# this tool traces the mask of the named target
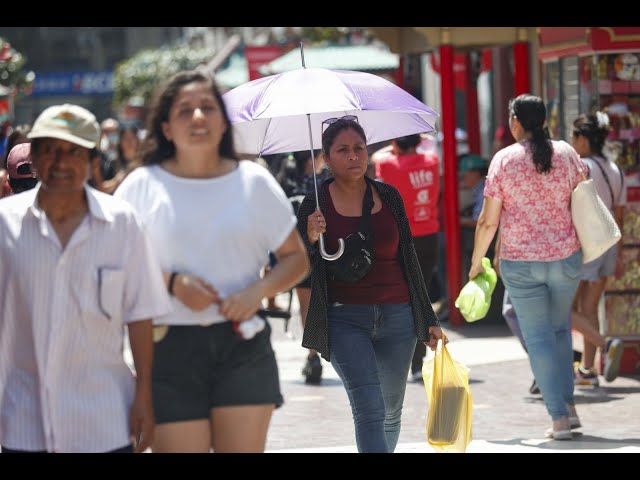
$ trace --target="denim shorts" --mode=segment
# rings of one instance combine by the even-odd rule
[[[618,245],[614,245],[601,256],[590,262],[583,264],[580,276],[581,280],[594,282],[614,274],[615,270],[618,250]]]
[[[210,409],[217,407],[274,404],[277,408],[284,403],[280,389],[278,369],[274,352],[270,342],[271,329],[268,322],[266,328],[250,340],[243,340],[233,331],[231,321],[207,326],[169,326],[166,334],[155,343],[153,369],[153,403],[157,424],[210,418]]]

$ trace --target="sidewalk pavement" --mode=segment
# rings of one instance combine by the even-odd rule
[[[506,325],[484,324],[480,321],[460,327],[443,326],[450,339],[449,350],[455,358],[470,367],[470,380],[474,402],[473,419],[473,439],[468,448],[469,453],[499,452],[512,453],[597,452],[640,453],[640,376],[622,376],[607,384],[601,376],[600,388],[576,388],[576,406],[584,428],[576,431],[573,441],[559,441],[546,439],[543,432],[552,424],[540,395],[530,395],[528,390],[533,378],[526,354]],[[289,331],[285,334],[281,320],[272,320],[272,340],[278,361],[285,404],[273,414],[266,449],[271,453],[315,452],[356,452],[353,424],[348,400],[341,381],[329,363],[323,361],[323,380],[320,386],[305,385],[301,372],[307,351],[301,347],[302,329],[298,313],[298,306],[294,299]],[[402,428],[396,453],[424,453],[433,452],[426,442],[427,401],[423,383],[408,382],[406,392]],[[279,305],[286,305],[289,298],[282,296],[278,298]]]

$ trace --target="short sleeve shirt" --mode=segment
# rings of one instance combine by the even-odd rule
[[[576,164],[576,160],[586,174],[586,170],[574,148],[563,141],[552,141],[553,151],[551,163],[552,167],[548,173],[542,174],[536,171],[531,149],[527,142],[513,144],[496,153],[490,165],[483,195],[502,201],[500,232],[502,243],[500,253],[502,259],[521,261],[553,261],[566,258],[576,252],[580,247],[573,225],[570,209],[571,192],[581,180]]]
[[[240,161],[236,169],[221,177],[196,179],[175,176],[159,165],[139,167],[127,176],[114,195],[131,203],[144,223],[163,272],[183,272],[198,276],[215,287],[223,299],[251,285],[260,279],[262,269],[269,261],[268,252],[278,250],[296,226],[296,218],[290,203],[281,187],[267,169],[251,161]],[[218,305],[212,305],[202,311],[194,311],[172,296],[173,311],[168,315],[154,318],[154,323],[172,325],[207,325],[228,321],[218,312]]]

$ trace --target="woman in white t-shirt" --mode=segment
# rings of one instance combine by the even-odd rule
[[[265,168],[251,161],[238,161],[233,146],[232,127],[219,91],[211,78],[199,71],[187,71],[173,76],[160,91],[150,114],[148,133],[142,146],[143,165],[128,175],[114,194],[132,203],[143,220],[172,296],[173,313],[155,319],[153,382],[154,408],[157,426],[152,447],[153,452],[263,452],[272,411],[282,404],[277,365],[270,341],[270,327],[256,313],[263,299],[291,288],[307,274],[309,263],[290,204],[280,186]],[[261,278],[260,273],[268,258],[268,250],[276,253],[279,261],[269,275]]]
[[[580,385],[600,386],[594,364],[596,351],[599,347],[606,356],[605,367],[603,374],[606,381],[611,382],[618,376],[621,353],[623,349],[620,339],[611,339],[607,345],[604,338],[599,334],[598,304],[604,289],[607,277],[621,271],[623,266],[621,252],[618,245],[614,245],[600,257],[582,266],[580,283],[576,295],[573,307],[573,328],[584,335],[584,349],[580,365],[575,370],[575,384]],[[586,115],[582,114],[573,121],[572,145],[588,168],[599,196],[611,211],[622,232],[624,208],[626,204],[626,189],[623,172],[614,162],[604,157],[603,147],[609,131],[609,118],[604,112]]]

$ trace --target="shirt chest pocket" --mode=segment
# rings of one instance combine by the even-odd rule
[[[120,269],[102,268],[98,270],[98,302],[101,313],[109,319],[120,319],[122,315],[122,309],[124,289],[124,271]]]
[[[82,316],[94,318],[100,318],[108,320],[117,320],[119,324],[122,314],[124,287],[124,270],[116,268],[100,267],[83,276],[86,283],[83,287],[84,294],[79,295],[78,302],[82,311]]]

